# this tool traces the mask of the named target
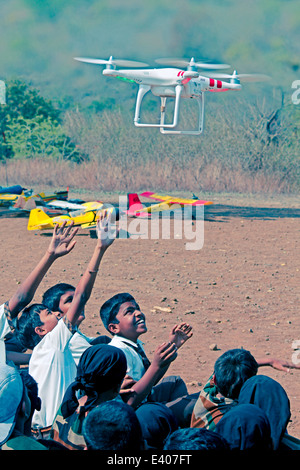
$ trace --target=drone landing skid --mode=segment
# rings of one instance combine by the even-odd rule
[[[173,122],[172,124],[165,124],[165,112],[167,96],[161,96],[161,111],[160,122],[159,124],[145,123],[140,123],[140,110],[142,101],[144,96],[147,92],[151,90],[151,87],[147,85],[140,85],[137,96],[134,123],[136,127],[147,127],[160,128],[160,132],[163,134],[192,135],[198,135],[202,133],[204,126],[204,97],[203,93],[202,93],[193,99],[197,99],[199,112],[198,117],[198,126],[196,130],[174,130],[178,125],[181,94],[183,90],[183,87],[178,85],[175,89],[175,102]]]
[[[197,97],[193,98],[198,102],[198,124],[197,129],[193,130],[172,130],[165,128],[168,126],[164,126],[164,116],[165,110],[166,98],[161,98],[162,105],[161,110],[161,124],[160,131],[162,134],[183,135],[198,135],[202,133],[204,128],[204,94],[201,93],[201,95]],[[175,115],[175,110],[174,113]]]

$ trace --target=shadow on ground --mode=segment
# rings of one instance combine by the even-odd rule
[[[294,208],[264,208],[237,206],[229,205],[213,204],[205,207],[204,212],[204,216],[205,220],[210,221],[225,221],[230,218],[236,217],[237,218],[257,219],[270,220],[274,220],[280,218],[300,218],[300,209]]]

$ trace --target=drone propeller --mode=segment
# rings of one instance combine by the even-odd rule
[[[121,59],[115,59],[111,56],[108,60],[101,59],[83,58],[75,57],[74,59],[78,61],[100,65],[114,66],[125,67],[148,67],[148,64],[131,60]]]
[[[156,59],[155,61],[156,63],[168,65],[178,67],[193,67],[207,69],[215,69],[215,70],[228,68],[231,66],[227,64],[218,64],[199,62],[195,62],[194,57],[190,60],[186,59],[177,59],[167,58],[163,58],[161,59]]]
[[[261,74],[238,74],[234,73],[231,75],[232,74],[215,73],[211,73],[208,77],[223,79],[221,78],[230,79],[236,79],[240,81],[249,82],[257,82],[266,81],[272,78],[267,75]]]

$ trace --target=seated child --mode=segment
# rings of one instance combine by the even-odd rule
[[[247,450],[258,451],[262,452],[272,450],[270,423],[265,412],[257,406],[249,404],[245,404],[241,405],[237,405],[230,410],[221,418],[216,427],[217,433],[224,437],[229,444],[231,450],[242,451]]]
[[[123,352],[118,348],[104,344],[98,344],[90,347],[84,351],[79,361],[76,376],[65,392],[62,402],[51,429],[51,436],[55,441],[59,442],[69,449],[74,450],[84,449],[85,445],[82,433],[82,427],[84,419],[90,411],[101,403],[108,400],[120,399],[119,394],[120,387],[126,373],[126,358]]]
[[[116,402],[124,404],[119,393],[122,382],[125,376],[127,367],[125,353],[119,348],[105,344],[90,346],[83,354],[80,359],[75,380],[67,389],[51,430],[51,437],[56,441],[64,445],[70,450],[79,450],[85,448],[85,443],[82,430],[86,418],[93,409],[98,408],[103,402]],[[177,428],[177,423],[172,413],[165,405],[158,403],[147,403],[140,406],[138,410],[139,414],[137,418],[140,424],[140,434],[151,444],[159,441],[161,437],[167,435],[169,429]],[[120,415],[118,419],[120,426],[125,425]]]
[[[18,322],[17,331],[22,344],[33,350],[29,363],[29,373],[37,381],[39,393],[42,403],[40,411],[35,411],[32,421],[33,428],[37,431],[38,437],[44,437],[49,431],[67,388],[74,379],[76,374],[76,364],[73,358],[69,345],[72,335],[76,330],[76,325],[78,318],[90,296],[103,255],[114,240],[110,225],[110,215],[106,211],[100,214],[97,224],[97,230],[98,240],[92,256],[85,271],[76,288],[73,299],[66,315],[59,322],[59,312],[53,312],[49,310],[42,304],[34,304],[24,310]],[[86,347],[90,347],[89,342]]]
[[[108,401],[94,408],[86,417],[83,424],[83,434],[86,445],[86,450],[105,450],[124,451],[133,453],[138,451],[145,450],[145,446],[141,430],[140,424],[134,411],[131,406],[121,401]]]
[[[0,306],[0,363],[6,363],[6,354],[5,339],[7,336],[11,337],[11,333],[15,331],[15,323],[19,312],[31,302],[36,291],[44,276],[55,260],[69,253],[75,245],[76,241],[74,237],[78,230],[78,228],[72,229],[73,223],[66,228],[66,221],[59,228],[57,224],[53,231],[53,235],[50,243],[44,255],[34,269],[22,283],[15,293],[10,299]],[[7,356],[11,352],[16,356],[16,354],[22,355],[25,347],[21,345],[13,351],[7,351]],[[30,355],[26,355],[25,363],[28,363]],[[14,361],[14,357],[10,360]]]
[[[204,428],[180,428],[172,433],[165,442],[163,450],[222,450],[230,450],[229,445],[225,438],[216,432],[208,430]]]
[[[29,389],[21,376],[20,372],[14,367],[4,364],[0,364],[0,450],[47,450],[44,446],[31,437],[27,430],[26,424],[31,418],[31,413],[32,403],[29,394]]]
[[[256,360],[249,351],[242,349],[230,349],[220,356],[215,363],[214,372],[209,379],[201,391],[197,400],[192,414],[191,423],[191,427],[204,427],[211,430],[215,430],[217,424],[224,414],[237,404],[240,391],[244,383],[250,378],[256,375],[259,367],[268,365],[280,370],[284,370],[296,366],[277,359],[262,359]]]
[[[139,306],[133,296],[127,293],[118,293],[103,304],[100,310],[100,316],[105,327],[113,336],[112,340],[110,344],[120,348],[124,351],[127,361],[127,374],[137,383],[136,390],[140,390],[138,396],[134,395],[128,399],[128,403],[135,407],[139,406],[141,400],[147,398],[147,401],[161,402],[169,405],[182,397],[187,397],[188,392],[185,384],[181,378],[173,376],[162,379],[166,372],[170,364],[177,356],[177,351],[192,335],[192,327],[185,323],[179,325],[175,325],[170,333],[169,342],[161,345],[156,349],[152,363],[147,358],[139,337],[147,331],[145,316],[140,310]],[[182,422],[182,415],[184,412],[176,402],[176,415],[181,426]],[[164,363],[159,365],[158,360],[159,355],[164,357]],[[184,408],[188,405],[189,401],[184,402]]]
[[[266,413],[270,425],[272,445],[272,449],[276,450],[280,449],[282,439],[287,430],[287,426],[291,415],[289,398],[286,392],[279,382],[269,377],[262,375],[257,375],[248,379],[242,386],[238,399],[239,406],[252,404],[257,406]]]

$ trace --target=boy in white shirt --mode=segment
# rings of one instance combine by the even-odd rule
[[[111,215],[105,211],[100,217],[97,224],[97,230],[98,240],[90,261],[76,288],[72,302],[65,316],[60,321],[60,312],[53,312],[49,310],[42,304],[35,304],[23,311],[18,323],[18,335],[24,345],[33,350],[29,364],[29,374],[37,381],[40,398],[42,402],[40,411],[35,412],[32,419],[34,434],[45,437],[50,430],[66,390],[76,377],[76,364],[69,346],[72,336],[76,331],[76,325],[78,318],[90,296],[103,255],[109,246],[113,243],[115,236],[112,232],[110,224]],[[87,341],[87,347],[91,346]]]
[[[67,312],[70,306],[74,296],[75,288],[73,285],[66,283],[58,283],[50,287],[43,295],[42,302],[50,311],[60,312],[62,318]],[[79,316],[77,322],[77,326],[78,328],[76,332],[72,337],[69,346],[72,352],[73,357],[77,366],[80,358],[87,345],[87,341],[90,345],[101,344],[107,344],[110,342],[111,338],[106,335],[102,335],[94,337],[89,337],[82,333],[79,328],[85,317],[84,309]]]
[[[180,426],[187,425],[191,413],[197,396],[188,395],[186,384],[179,376],[165,376],[169,366],[177,357],[177,351],[192,335],[192,327],[186,323],[182,323],[173,327],[169,335],[169,341],[162,344],[156,348],[151,364],[146,355],[139,337],[147,331],[145,316],[133,296],[128,293],[119,293],[105,302],[100,309],[100,316],[105,327],[113,336],[109,344],[121,348],[126,355],[127,363],[127,374],[133,379],[135,392],[128,398],[127,403],[136,408],[145,399],[149,402],[158,402],[166,404],[173,411],[177,418]]]
[[[72,229],[73,223],[66,228],[66,221],[60,227],[56,225],[53,231],[53,235],[50,243],[45,253],[39,262],[23,283],[19,287],[14,295],[6,302],[0,306],[0,363],[5,363],[7,359],[15,359],[10,357],[8,353],[6,358],[6,352],[4,339],[7,335],[15,330],[15,323],[17,316],[21,310],[27,306],[32,300],[36,290],[41,282],[46,273],[56,259],[69,253],[74,247],[77,241],[73,239],[79,228]],[[27,357],[28,362],[30,355],[24,355],[20,354],[23,358]]]

